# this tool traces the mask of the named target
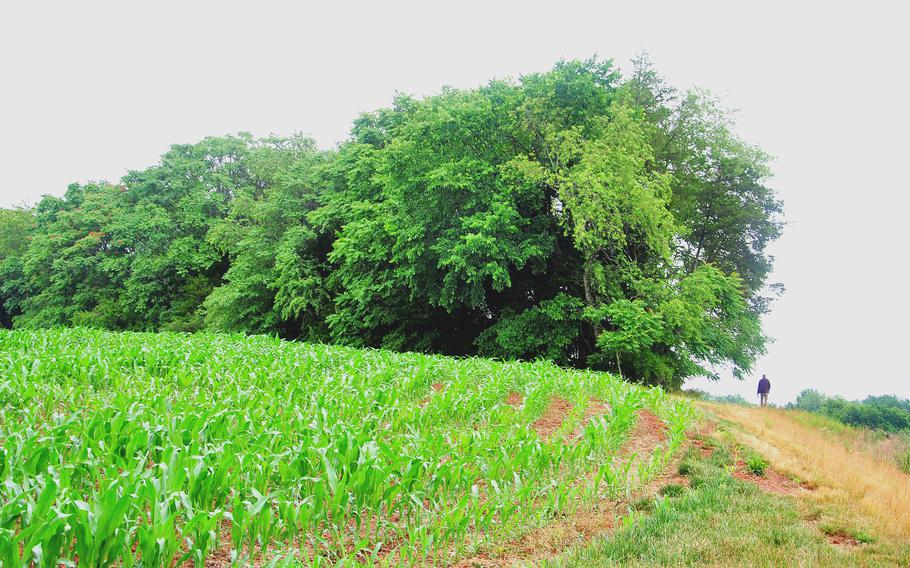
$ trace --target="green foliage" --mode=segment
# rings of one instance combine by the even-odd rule
[[[902,399],[892,395],[880,396],[870,396],[862,401],[847,401],[839,397],[828,397],[810,388],[801,392],[794,403],[790,403],[789,407],[816,413],[823,415],[848,425],[894,432],[910,430],[910,400]]]
[[[17,326],[87,325],[121,329],[198,329],[201,323],[197,308],[222,276],[223,256],[205,239],[213,222],[226,214],[228,202],[236,195],[252,190],[259,182],[246,166],[252,141],[250,136],[209,138],[195,145],[174,145],[157,166],[125,176],[119,185],[104,183],[71,186],[63,198],[47,197],[36,208],[37,224],[29,246],[22,257],[25,297],[22,301],[22,314],[15,319]]]
[[[604,308],[603,314],[611,323],[615,330],[606,331],[598,337],[598,345],[608,351],[636,353],[648,350],[664,335],[663,321],[659,314],[648,311],[644,306],[644,302],[640,300],[631,301],[623,299],[611,303]]]
[[[564,294],[560,294],[551,300],[545,301],[518,314],[506,310],[497,322],[482,332],[476,341],[479,347],[479,355],[486,357],[495,357],[509,359],[524,359],[545,358],[560,364],[570,364],[572,360],[572,351],[581,332],[583,303],[580,299]]]
[[[20,314],[21,302],[25,296],[22,278],[22,266],[21,257],[28,247],[30,238],[35,226],[35,217],[32,211],[21,208],[14,209],[0,209],[0,328],[10,328],[14,317]]]
[[[600,309],[588,309],[587,316],[594,319],[603,318],[608,327],[597,339],[605,363],[611,355],[616,358],[618,370],[649,382],[679,387],[681,378],[694,375],[716,376],[711,367],[724,362],[731,363],[735,376],[741,376],[763,350],[764,341],[758,321],[748,308],[741,294],[741,282],[736,275],[725,275],[713,266],[703,265],[676,283],[652,282],[643,298],[616,301]]]
[[[770,298],[760,295],[772,265],[772,258],[764,253],[768,244],[780,236],[783,224],[780,218],[783,205],[764,181],[770,174],[769,157],[758,149],[738,139],[732,132],[732,114],[707,92],[696,90],[681,94],[667,84],[645,57],[639,57],[627,86],[633,100],[658,127],[654,130],[655,166],[672,171],[672,211],[680,230],[680,246],[677,251],[679,260],[690,272],[706,261],[726,272],[739,274],[743,281],[752,308],[760,312],[768,310]],[[777,283],[768,290],[778,294],[782,288]]]
[[[27,209],[20,208],[0,209],[0,260],[10,258],[22,254],[28,246],[28,237],[33,229],[35,224],[33,213]]]
[[[648,390],[603,373],[564,369],[549,363],[510,363],[288,342],[265,336],[244,337],[205,333],[115,333],[84,329],[0,331],[0,563],[4,566],[56,566],[73,562],[91,566],[175,566],[191,561],[199,567],[222,545],[236,565],[265,565],[281,549],[303,565],[366,565],[379,548],[390,564],[437,564],[488,539],[508,538],[570,511],[574,502],[615,497],[650,481],[674,455],[695,415],[688,405],[672,400],[660,389]],[[667,422],[668,439],[635,470],[617,455],[644,407]],[[577,418],[595,401],[609,405],[610,413],[580,424],[567,417],[565,427],[548,437],[538,436],[533,426],[555,395],[575,402]],[[525,404],[517,408],[505,403],[510,392],[523,393]]]
[[[730,115],[699,91],[678,98],[643,61],[627,80],[607,60],[559,61],[552,70],[467,90],[448,89],[422,100],[397,95],[392,106],[356,118],[349,139],[332,151],[320,151],[305,137],[255,139],[247,135],[208,138],[196,144],[174,145],[153,168],[130,173],[119,182],[73,185],[62,198],[46,197],[33,211],[0,217],[0,247],[4,232],[28,232],[11,253],[0,252],[2,324],[29,327],[72,325],[131,330],[224,330],[392,349],[531,360],[549,359],[562,365],[618,372],[634,380],[677,388],[688,375],[709,375],[725,364],[741,375],[765,349],[759,317],[768,307],[765,279],[772,263],[764,248],[781,233],[780,204],[767,184],[767,157],[732,136]]]
[[[748,470],[752,473],[759,476],[763,476],[768,466],[767,462],[759,455],[754,453],[751,453],[745,457],[745,462]]]
[[[300,136],[287,139],[268,139],[257,144],[250,154],[248,167],[261,183],[255,190],[235,197],[231,202],[227,215],[213,224],[206,239],[230,260],[222,283],[202,301],[207,327],[218,330],[263,333],[278,331],[284,336],[320,339],[325,336],[324,322],[331,301],[327,288],[326,243],[307,217],[318,207],[322,172],[331,158],[316,150],[313,141]]]
[[[793,407],[810,412],[820,413],[827,398],[825,395],[813,389],[804,389],[798,396]]]
[[[718,402],[745,405],[753,405],[755,404],[747,400],[741,395],[720,395],[708,398],[708,400],[712,400]]]

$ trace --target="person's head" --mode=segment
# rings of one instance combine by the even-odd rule
[[[766,379],[766,375],[764,373],[762,376],[762,379]]]

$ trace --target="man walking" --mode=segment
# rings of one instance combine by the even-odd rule
[[[760,405],[763,407],[767,406],[768,398],[771,386],[770,382],[764,374],[763,374],[758,384],[757,392],[759,396],[760,400]]]

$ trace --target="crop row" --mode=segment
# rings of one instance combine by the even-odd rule
[[[264,560],[311,565],[444,563],[486,542],[521,532],[573,507],[580,499],[616,494],[656,473],[679,444],[690,414],[687,405],[669,400],[661,391],[639,388],[602,373],[564,370],[548,363],[511,363],[290,343],[267,337],[118,333],[70,328],[66,330],[0,332],[0,562],[2,566],[78,564],[82,566],[170,566],[176,563],[257,563]],[[669,426],[667,443],[633,470],[616,456],[644,406],[656,412]],[[561,426],[552,435],[540,436],[533,426],[557,395],[571,406]],[[609,411],[586,418],[584,410],[597,403]]]

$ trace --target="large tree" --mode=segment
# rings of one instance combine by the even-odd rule
[[[678,200],[696,201],[699,212],[711,207],[716,196],[731,194],[727,180],[700,179],[699,192],[675,179],[675,169],[662,164],[653,144],[667,125],[638,103],[633,89],[621,83],[609,62],[561,62],[552,72],[524,77],[519,83],[499,82],[471,91],[450,90],[420,101],[400,101],[379,142],[350,165],[373,174],[359,177],[352,194],[372,196],[354,207],[330,255],[339,289],[329,322],[336,339],[369,345],[526,358],[545,356],[564,364],[610,369],[647,381],[675,385],[686,375],[712,373],[715,365],[731,363],[737,372],[748,368],[765,343],[755,314],[746,303],[753,291],[722,251],[743,252],[725,238],[721,228],[683,214]],[[683,252],[695,229],[711,238],[704,252]]]
[[[676,257],[689,273],[705,263],[710,263],[729,273],[736,272],[743,281],[751,307],[760,313],[769,307],[767,295],[780,292],[779,284],[766,286],[773,262],[766,250],[768,245],[779,237],[783,228],[782,215],[783,205],[767,182],[770,177],[770,158],[758,148],[745,143],[732,133],[733,115],[708,93],[697,89],[681,94],[667,85],[644,55],[634,60],[634,71],[626,86],[636,103],[655,126],[652,144],[655,154],[654,166],[658,171],[672,171],[672,198],[671,209],[679,227]]]

